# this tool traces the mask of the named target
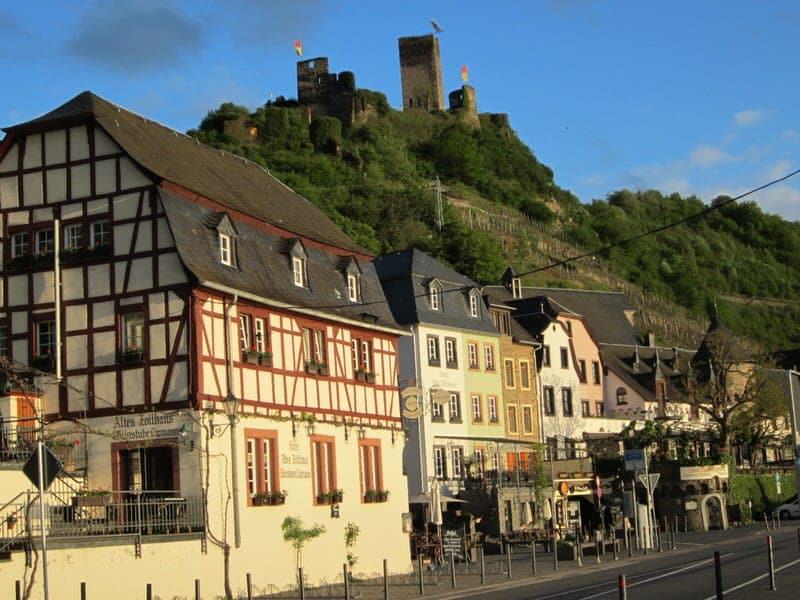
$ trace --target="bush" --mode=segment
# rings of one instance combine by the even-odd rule
[[[342,125],[340,120],[334,117],[318,117],[313,120],[310,127],[310,136],[312,144],[317,152],[335,153],[340,148],[342,141]]]

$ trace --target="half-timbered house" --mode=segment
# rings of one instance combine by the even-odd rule
[[[44,419],[43,435],[51,447],[80,449],[83,468],[57,496],[51,493],[47,528],[63,547],[80,541],[83,550],[71,553],[72,567],[56,569],[65,587],[90,576],[99,597],[118,597],[126,582],[152,581],[162,595],[186,594],[177,566],[185,567],[221,593],[224,546],[230,545],[230,580],[242,582],[247,571],[259,582],[282,585],[295,580],[295,551],[282,537],[281,523],[288,515],[324,525],[328,532],[305,549],[309,578],[334,578],[349,551],[361,557],[357,568],[377,572],[384,557],[398,571],[409,564],[402,515],[409,505],[402,465],[403,441],[399,411],[397,348],[400,331],[390,311],[369,254],[346,236],[323,212],[253,163],[201,144],[186,136],[85,92],[44,116],[9,128],[0,146],[0,227],[2,258],[0,301],[0,344],[8,381],[0,405],[4,444],[24,445],[32,439],[17,432]],[[2,588],[23,577],[24,562],[12,553],[12,568],[3,568]],[[0,535],[5,551],[26,547],[21,532],[5,528]],[[361,528],[356,548],[345,548],[344,529],[350,521]],[[86,569],[110,557],[125,566],[106,574]],[[25,510],[25,497],[5,506],[2,521]],[[119,534],[99,548],[86,541],[88,535]],[[2,487],[3,504],[18,492]],[[24,457],[24,448],[0,457]]]

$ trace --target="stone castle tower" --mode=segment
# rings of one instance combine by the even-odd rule
[[[438,38],[434,34],[421,36],[403,37],[398,39],[401,71],[403,102],[403,110],[445,110],[439,42]]]

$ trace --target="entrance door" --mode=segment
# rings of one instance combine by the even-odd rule
[[[120,488],[125,491],[148,492],[166,492],[175,490],[174,471],[174,449],[170,447],[145,447],[121,450],[119,454],[120,464]]]
[[[724,527],[721,504],[718,498],[713,495],[706,500],[706,505],[708,517],[708,523],[709,529],[723,529]]]

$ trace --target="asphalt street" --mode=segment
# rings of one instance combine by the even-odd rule
[[[796,522],[788,522],[780,531],[772,531],[776,585],[777,590],[771,592],[768,573],[767,533],[754,527],[726,532],[686,535],[678,542],[678,549],[614,561],[606,554],[603,564],[598,565],[588,556],[583,567],[560,574],[553,573],[543,560],[540,577],[464,590],[452,597],[477,599],[498,598],[513,600],[566,600],[615,599],[619,597],[618,575],[625,573],[627,580],[627,596],[628,600],[647,599],[715,600],[716,596],[713,552],[720,551],[724,598],[734,600],[749,598],[800,599],[800,546]]]

